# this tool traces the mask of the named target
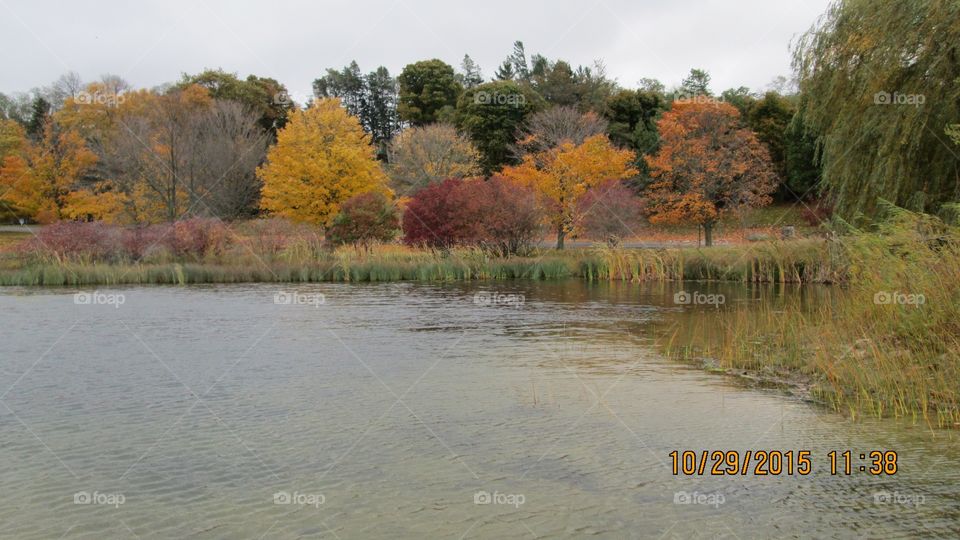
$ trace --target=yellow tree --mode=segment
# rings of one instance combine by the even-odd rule
[[[525,156],[519,165],[505,168],[501,175],[534,188],[545,200],[551,211],[551,222],[557,233],[557,249],[563,249],[566,235],[574,230],[581,217],[578,203],[583,195],[606,180],[626,178],[638,173],[631,165],[636,160],[633,151],[616,149],[604,134],[589,136],[578,145],[566,140],[555,146]]]
[[[61,129],[53,122],[47,122],[42,140],[24,145],[21,155],[6,156],[0,171],[0,188],[3,192],[3,197],[18,213],[42,223],[47,223],[66,217],[75,217],[69,209],[72,194],[78,190],[80,181],[96,162],[96,155],[88,149],[82,137],[74,131]]]
[[[277,143],[268,151],[266,163],[258,169],[258,175],[263,182],[261,209],[297,221],[311,223],[326,227],[338,213],[342,203],[355,195],[368,192],[389,193],[386,176],[375,157],[375,149],[356,118],[348,114],[337,99],[316,100],[307,110],[293,112],[286,126],[277,133]]]

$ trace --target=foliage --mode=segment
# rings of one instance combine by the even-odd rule
[[[711,96],[712,94],[709,88],[711,78],[708,72],[701,69],[693,68],[685,79],[684,77],[678,92],[680,98],[692,98],[698,96]]]
[[[70,130],[61,130],[51,122],[46,122],[42,140],[25,144],[22,154],[7,155],[0,168],[0,188],[2,192],[2,199],[21,216],[44,223],[52,222],[65,217],[76,217],[76,210],[71,204],[74,200],[71,196],[81,188],[80,180],[97,160],[96,155],[88,149],[79,134]],[[93,211],[94,216],[100,212]]]
[[[557,232],[557,248],[562,250],[565,236],[574,230],[582,216],[579,211],[578,202],[587,191],[607,180],[628,178],[638,172],[630,166],[636,156],[629,150],[616,149],[604,135],[594,135],[587,138],[579,145],[571,141],[564,141],[553,148],[525,155],[520,165],[504,168],[503,175],[535,190],[544,200],[553,226]]]
[[[516,140],[516,135],[529,115],[544,108],[544,103],[541,97],[527,86],[510,81],[497,81],[483,84],[467,90],[461,95],[457,104],[456,125],[471,138],[482,155],[481,163],[484,174],[490,174],[504,165],[513,161],[510,150]]]
[[[644,157],[656,153],[658,143],[657,122],[658,118],[667,107],[666,101],[662,94],[654,91],[638,90],[621,90],[609,98],[604,109],[604,114],[609,123],[609,135],[612,142],[622,148],[633,150],[637,156],[636,168],[640,171],[640,183],[645,184],[649,173]]]
[[[379,67],[374,71],[363,76],[358,65],[355,61],[340,71],[328,69],[327,74],[313,82],[314,95],[318,98],[339,98],[350,114],[358,118],[365,131],[370,134],[375,145],[382,149],[400,129],[400,121],[397,114],[398,98],[397,82],[385,67]]]
[[[506,255],[529,251],[538,237],[542,215],[535,193],[504,178],[495,177],[487,181],[476,179],[461,180],[449,179],[421,190],[409,201],[403,216],[404,242],[410,245],[420,245],[447,249],[464,245],[479,246],[499,254]]]
[[[645,193],[652,223],[696,222],[704,225],[707,246],[712,244],[712,227],[723,213],[746,207],[762,206],[771,202],[770,193],[776,188],[776,178],[767,150],[750,130],[741,127],[737,108],[722,102],[692,101],[675,101],[670,111],[664,113],[658,124],[661,141],[660,151],[655,155],[647,158],[653,180]]]
[[[23,254],[53,258],[59,261],[106,262],[137,261],[156,253],[164,253],[182,260],[190,259],[199,260],[206,256],[221,256],[232,243],[232,235],[220,220],[207,218],[194,218],[171,223],[152,225],[145,227],[125,227],[96,222],[59,221],[43,227],[33,237],[18,248]]]
[[[397,110],[401,119],[415,126],[420,126],[436,122],[440,119],[441,111],[447,108],[452,111],[463,88],[458,81],[453,68],[437,58],[418,62],[406,66],[398,77],[399,89],[399,103]]]
[[[339,213],[334,219],[331,225],[326,232],[326,237],[329,243],[335,246],[349,244],[369,248],[370,244],[376,242],[386,242],[391,240],[396,236],[400,226],[398,213],[394,204],[389,201],[385,195],[379,192],[370,192],[357,195],[344,202]]]
[[[631,188],[620,179],[611,179],[586,192],[578,202],[578,213],[583,216],[580,225],[580,231],[590,238],[603,240],[614,246],[618,245],[622,239],[636,235],[643,222],[643,206],[642,201]]]
[[[447,124],[433,124],[425,126],[409,128],[396,137],[389,147],[389,164],[387,168],[394,189],[400,196],[408,196],[427,185],[449,178],[465,178],[480,175],[480,155],[469,138],[458,133],[455,127]]]
[[[836,202],[838,214],[851,221],[861,214],[870,217],[877,214],[879,196],[902,206],[915,203],[934,213],[941,203],[957,200],[960,160],[955,149],[944,145],[942,127],[960,119],[960,62],[956,62],[956,44],[960,39],[960,3],[935,1],[905,2],[873,2],[866,0],[839,0],[832,3],[820,22],[799,40],[794,49],[794,64],[804,98],[801,111],[806,129],[815,134],[821,151],[824,186]]]
[[[264,78],[250,75],[243,81],[234,73],[228,73],[221,70],[208,69],[196,75],[184,75],[175,88],[182,90],[192,85],[197,85],[207,89],[210,97],[214,99],[234,101],[259,114],[258,123],[263,130],[273,134],[285,125],[294,106],[284,85],[271,78]]]
[[[276,215],[298,221],[327,226],[339,212],[341,204],[352,196],[367,192],[387,192],[386,177],[375,157],[374,150],[357,119],[346,112],[337,99],[316,100],[307,110],[293,112],[287,126],[278,133],[278,142],[268,151],[267,162],[258,169],[258,175],[264,182],[260,208]]]
[[[465,55],[461,63],[461,73],[458,74],[458,82],[466,89],[476,87],[484,82],[484,78],[480,67],[469,55]]]

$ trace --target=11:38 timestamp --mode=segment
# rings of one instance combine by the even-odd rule
[[[806,450],[752,450],[738,451],[705,450],[701,451],[685,450],[681,451],[675,450],[670,453],[673,475],[698,476],[708,475],[723,476],[751,474],[755,476],[808,475],[813,471],[813,462],[812,451]],[[855,454],[852,450],[838,451],[834,450],[828,453],[831,475],[851,475],[857,471],[877,475],[895,475],[898,468],[896,451],[883,451],[877,450]],[[859,456],[859,461],[855,461],[855,456]]]

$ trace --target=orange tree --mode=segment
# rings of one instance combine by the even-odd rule
[[[557,249],[563,249],[565,236],[575,229],[585,210],[578,203],[587,191],[610,179],[623,179],[638,173],[630,164],[636,159],[633,151],[616,149],[604,134],[589,136],[579,145],[567,140],[553,147],[525,155],[521,164],[503,169],[502,176],[531,187],[545,199],[551,222],[557,233]]]
[[[661,144],[657,155],[645,157],[651,170],[652,180],[645,193],[651,223],[671,223],[694,222],[704,226],[706,246],[712,245],[712,230],[722,213],[769,204],[772,200],[770,196],[777,186],[777,178],[768,152],[752,131],[742,126],[737,108],[727,103],[715,101],[696,101],[675,101],[670,111],[664,113],[658,124]]]
[[[295,221],[311,223],[326,227],[340,211],[341,204],[355,195],[368,192],[378,192],[388,195],[387,178],[376,158],[375,149],[357,119],[347,113],[338,99],[318,99],[306,110],[293,112],[284,128],[278,132],[277,143],[268,150],[266,163],[256,171],[263,182],[261,209]]]

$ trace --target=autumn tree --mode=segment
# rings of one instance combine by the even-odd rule
[[[387,168],[393,187],[398,195],[407,196],[412,195],[427,185],[449,178],[465,178],[480,175],[480,154],[468,138],[457,132],[455,127],[445,124],[432,124],[424,127],[408,128],[395,138],[389,149],[389,164]]]
[[[658,154],[647,158],[651,171],[652,181],[645,193],[652,223],[671,223],[694,222],[704,226],[706,246],[712,245],[712,230],[722,214],[746,207],[762,206],[771,202],[770,194],[776,189],[777,178],[768,152],[751,130],[742,126],[737,109],[729,104],[717,101],[711,102],[675,101],[658,123],[661,144]]]
[[[21,155],[10,155],[5,158],[0,173],[0,190],[5,201],[12,206],[19,215],[44,223],[49,223],[62,218],[78,217],[71,207],[82,188],[80,182],[83,176],[96,162],[96,155],[87,148],[82,138],[75,132],[61,129],[49,120],[45,125],[42,139],[25,144]]]
[[[342,203],[357,194],[368,192],[388,193],[387,178],[376,159],[369,135],[364,132],[358,120],[343,109],[339,99],[317,99],[307,110],[294,112],[287,126],[278,133],[277,143],[268,150],[267,162],[258,169],[258,175],[263,181],[261,209],[297,221],[311,223],[326,227],[339,212]]]
[[[607,121],[593,112],[581,113],[575,108],[570,106],[556,106],[549,109],[535,113],[529,117],[520,133],[516,148],[521,158],[524,154],[540,152],[554,148],[565,142],[571,142],[576,145],[582,144],[586,139],[595,135],[606,133],[608,126]]]
[[[580,145],[568,140],[550,149],[525,155],[520,165],[508,167],[503,170],[503,176],[535,189],[544,200],[550,214],[550,220],[557,233],[557,249],[563,249],[565,237],[575,229],[582,217],[578,203],[587,191],[610,179],[620,179],[632,176],[638,172],[631,165],[636,156],[630,151],[615,148],[605,135],[594,135],[585,139]]]
[[[453,67],[438,59],[433,59],[414,63],[406,66],[398,77],[399,89],[399,99],[398,112],[401,119],[415,126],[421,126],[440,120],[444,110],[452,112],[463,89],[457,78]]]

